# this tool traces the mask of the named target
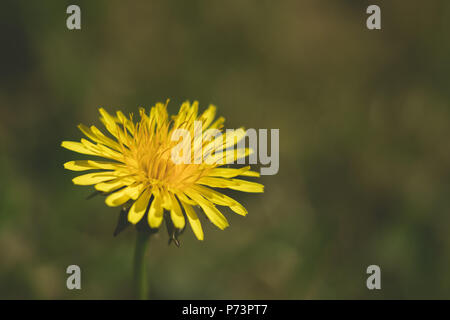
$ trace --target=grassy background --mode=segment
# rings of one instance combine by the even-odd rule
[[[130,228],[114,239],[112,235],[119,210],[106,207],[102,198],[86,199],[93,189],[72,185],[72,175],[61,164],[78,156],[60,147],[61,141],[82,138],[75,126],[79,123],[99,125],[97,109],[102,105],[110,111],[121,109],[127,113],[171,97],[170,112],[175,112],[181,101],[198,99],[203,107],[214,102],[230,127],[280,128],[280,170],[278,175],[262,177],[266,192],[261,195],[238,194],[238,199],[250,210],[247,217],[228,214],[231,226],[223,232],[204,222],[205,242],[196,241],[190,230],[182,236],[182,247],[167,246],[168,237],[164,229],[151,241],[149,262],[150,296],[155,299],[207,298],[211,299],[430,298],[450,298],[450,150],[449,145],[450,5],[449,1],[374,1],[382,7],[382,31],[368,31],[365,26],[367,1],[275,1],[263,0],[197,1],[18,1],[3,1],[0,16],[0,266],[0,298],[75,299],[130,298],[134,231]],[[82,11],[82,31],[70,31],[65,27],[66,6],[78,2]],[[382,267],[382,291],[367,291],[365,270],[372,263]],[[66,269],[72,263],[82,268],[82,291],[66,290]]]

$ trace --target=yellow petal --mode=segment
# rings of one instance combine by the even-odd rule
[[[253,154],[253,149],[247,148],[241,148],[239,149],[235,149],[227,150],[223,152],[223,156],[224,156],[221,162],[219,161],[216,163],[227,164],[231,164],[235,163],[236,160],[240,159],[245,158],[251,154]]]
[[[194,201],[190,199],[183,193],[177,193],[177,195],[180,200],[181,201],[191,205],[196,205],[198,204]]]
[[[212,187],[225,188],[229,188],[230,186],[237,185],[230,179],[221,178],[213,177],[202,177],[196,182],[199,184],[206,185]]]
[[[205,130],[212,122],[213,121],[216,114],[216,108],[214,105],[210,105],[203,113],[199,118],[198,120],[202,122],[202,129]]]
[[[211,187],[224,188],[229,188],[235,190],[246,192],[250,192],[257,193],[264,192],[264,185],[254,182],[247,181],[238,179],[231,179],[212,177],[202,177],[196,182],[199,184],[206,185]]]
[[[76,161],[71,161],[67,162],[64,164],[64,168],[74,171],[82,171],[95,169],[116,170],[124,167],[124,166],[117,163],[116,163],[105,161],[83,160],[74,160]]]
[[[78,127],[82,133],[84,133],[88,138],[97,143],[101,143],[106,145],[116,150],[120,150],[120,147],[118,143],[107,137],[102,134],[98,129],[93,126],[90,127],[92,128],[89,128],[81,123]],[[95,132],[91,129],[95,128],[96,132]]]
[[[161,197],[158,191],[154,191],[153,194],[154,194],[154,198],[151,204],[148,215],[148,222],[150,227],[153,228],[157,228],[161,225],[163,218],[163,208],[161,205]]]
[[[112,116],[103,108],[99,108],[99,111],[101,115],[100,119],[105,126],[108,131],[115,137],[118,138],[118,127],[115,121],[114,120],[113,116]]]
[[[141,183],[136,182],[136,183],[133,184],[127,187],[126,190],[127,194],[129,195],[131,199],[135,200],[138,198],[142,191],[144,187],[145,186]]]
[[[170,212],[172,221],[175,227],[179,229],[183,229],[185,225],[185,219],[183,215],[177,199],[176,198],[173,194],[174,193],[169,193],[170,195],[171,206],[171,210]]]
[[[162,190],[160,189],[159,193],[161,200],[161,205],[164,209],[169,210],[171,210],[171,202],[169,192],[168,194],[167,190],[162,189]]]
[[[246,133],[244,129],[243,128],[239,128],[239,129],[226,132],[222,135],[217,136],[213,141],[209,142],[208,145],[211,145],[215,146],[214,151],[224,150],[224,154],[226,149],[232,147],[245,137]]]
[[[222,165],[235,163],[235,161],[242,158],[246,158],[248,156],[253,153],[253,150],[249,148],[241,148],[237,149],[232,149],[222,150],[222,153],[218,155],[210,153],[207,153],[207,157],[206,155],[205,160],[206,163]],[[215,151],[216,152],[220,152],[220,148]]]
[[[132,135],[134,135],[135,131],[135,127],[133,121],[132,121],[124,115],[121,111],[117,111],[116,113],[118,121],[119,122],[123,124]]]
[[[195,185],[191,187],[198,192],[207,199],[212,202],[219,205],[226,206],[230,207],[234,212],[243,216],[244,216],[248,213],[246,209],[240,203],[233,199],[221,193],[209,188],[198,185]]]
[[[128,221],[131,223],[135,224],[141,220],[145,213],[151,196],[151,191],[147,188],[140,196],[138,200],[133,204],[129,211],[128,216]]]
[[[255,171],[249,171],[251,170],[247,171],[246,171],[240,174],[241,176],[254,177],[260,177],[260,173]]]
[[[194,190],[190,189],[185,192],[189,197],[197,202],[203,210],[210,221],[222,230],[229,226],[227,219],[223,215],[214,205],[199,194]]]
[[[202,227],[199,219],[193,208],[188,204],[182,201],[181,202],[181,203],[188,218],[191,227],[194,233],[198,240],[202,240],[204,239],[204,235]]]
[[[239,129],[225,133],[225,136],[224,143],[225,141],[224,148],[225,149],[232,147],[245,137],[246,133],[246,132],[243,128],[239,128]]]
[[[167,123],[168,119],[168,115],[166,107],[167,106],[161,103],[156,103],[155,107],[154,107],[156,111],[155,112],[155,118],[157,126],[158,129],[162,128]]]
[[[108,181],[114,179],[118,177],[113,171],[110,171],[106,172],[98,172],[90,173],[79,176],[72,179],[73,183],[77,185],[89,185],[96,184],[101,182]]]
[[[61,145],[63,147],[69,150],[80,153],[90,155],[97,155],[97,153],[85,147],[82,143],[70,141],[63,141]]]
[[[103,144],[119,151],[123,150],[122,149],[119,143],[110,138],[103,134],[103,133],[101,130],[94,126],[91,126],[90,129],[92,133],[93,134],[99,139],[101,140]]]
[[[192,122],[197,118],[198,106],[198,101],[194,101],[190,107],[187,112],[186,119],[186,121],[191,122]]]
[[[111,207],[116,207],[125,204],[130,198],[126,190],[128,188],[125,188],[113,193],[106,198],[105,201],[106,204]]]
[[[114,151],[104,145],[100,144],[94,144],[86,139],[82,138],[81,143],[88,149],[94,152],[96,152],[96,154],[105,158],[108,158],[116,160],[120,162],[121,161],[123,157],[121,153],[119,152]]]
[[[104,192],[111,192],[121,187],[131,184],[132,182],[126,180],[126,179],[119,178],[113,180],[100,183],[96,184],[95,187],[96,190]]]
[[[259,183],[249,181],[237,179],[231,179],[232,181],[236,183],[236,185],[234,186],[228,187],[231,189],[246,192],[256,193],[260,193],[264,192],[264,185],[263,185]]]
[[[225,121],[225,118],[223,117],[219,117],[210,127],[210,129],[220,129],[222,128]]]
[[[209,171],[208,176],[220,177],[227,178],[232,178],[240,175],[244,176],[259,177],[259,172],[249,171],[251,166],[247,166],[242,168],[237,169],[231,168],[214,168]]]
[[[174,124],[174,128],[178,128],[184,123],[185,123],[187,112],[189,109],[189,104],[188,102],[184,102],[181,106],[177,115],[175,118]]]
[[[193,185],[195,186],[191,186],[191,188],[213,203],[224,206],[228,206],[233,204],[233,203],[232,199],[224,195],[209,188],[203,186],[197,185]]]

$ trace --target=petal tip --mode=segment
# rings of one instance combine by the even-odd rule
[[[70,170],[70,167],[73,163],[73,161],[68,161],[70,162],[65,162],[63,165],[64,168]]]

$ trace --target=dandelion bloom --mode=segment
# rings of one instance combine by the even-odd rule
[[[105,203],[110,207],[123,206],[128,210],[128,221],[135,224],[146,216],[150,228],[159,228],[163,220],[165,210],[171,213],[167,217],[176,229],[184,230],[186,217],[196,237],[202,241],[204,237],[202,227],[194,207],[199,206],[211,222],[222,230],[228,226],[228,221],[215,205],[226,206],[236,213],[245,216],[248,211],[238,202],[212,188],[226,188],[246,192],[263,192],[263,184],[234,178],[238,176],[259,177],[259,173],[250,170],[249,166],[238,168],[221,167],[246,157],[253,151],[248,148],[240,148],[235,145],[245,137],[245,132],[242,128],[219,135],[214,133],[222,132],[224,118],[220,117],[214,121],[217,108],[211,105],[198,117],[198,102],[191,103],[187,102],[182,104],[178,113],[169,119],[167,104],[158,103],[147,113],[142,107],[139,111],[141,121],[134,123],[132,114],[127,118],[120,110],[113,116],[100,107],[100,119],[111,136],[106,135],[94,126],[88,127],[80,124],[79,129],[92,141],[82,138],[81,142],[63,141],[62,147],[83,154],[101,157],[108,160],[80,160],[70,161],[64,164],[65,169],[76,171],[96,170],[76,177],[72,181],[77,185],[94,185],[96,190],[106,195]],[[190,134],[182,146],[192,145],[192,149],[186,148],[181,151],[187,161],[173,161],[175,147],[180,147],[179,139],[172,139],[177,129]]]

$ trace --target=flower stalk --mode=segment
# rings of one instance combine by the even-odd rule
[[[151,233],[138,231],[136,238],[135,250],[134,254],[133,279],[135,299],[144,300],[148,299],[148,285],[146,269],[146,260],[145,258],[147,250],[149,240]]]

